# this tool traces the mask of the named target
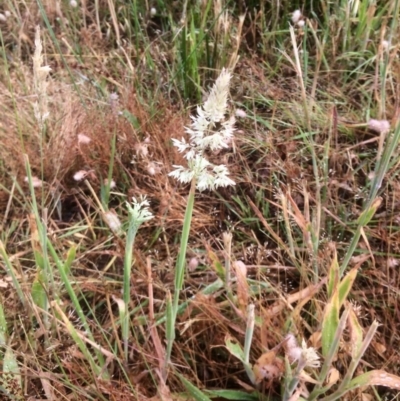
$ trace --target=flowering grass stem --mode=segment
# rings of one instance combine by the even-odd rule
[[[191,186],[185,213],[181,239],[180,250],[175,270],[174,285],[174,294],[171,306],[170,313],[167,314],[167,325],[170,329],[166,331],[171,333],[167,338],[166,365],[169,365],[175,336],[171,332],[175,330],[175,326],[179,305],[179,299],[183,284],[184,278],[186,259],[186,254],[189,237],[195,197],[196,180],[193,180]]]
[[[133,198],[132,205],[127,203],[129,218],[129,224],[127,233],[124,262],[123,291],[123,299],[124,303],[122,313],[121,325],[124,348],[124,358],[126,363],[128,360],[129,323],[130,284],[133,259],[132,252],[136,236],[140,226],[146,221],[147,221],[154,217],[148,209],[149,203],[145,198],[141,198],[139,201]]]
[[[180,153],[184,153],[189,167],[174,166],[175,170],[168,174],[183,183],[191,183],[184,219],[179,254],[175,270],[174,287],[174,293],[172,301],[168,301],[167,308],[167,345],[164,372],[165,376],[170,361],[175,335],[175,327],[179,306],[179,300],[184,280],[187,247],[189,238],[196,188],[200,191],[207,190],[212,190],[221,186],[235,185],[234,181],[228,177],[229,173],[227,167],[223,165],[214,165],[205,158],[205,150],[217,151],[226,148],[233,135],[235,121],[233,117],[225,119],[227,109],[230,79],[232,75],[224,68],[216,81],[207,99],[202,106],[197,106],[197,116],[191,116],[192,123],[190,128],[185,129],[190,138],[188,142],[183,137],[181,140],[173,139],[174,145]]]

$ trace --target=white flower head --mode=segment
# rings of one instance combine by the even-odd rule
[[[132,196],[132,203],[127,202],[128,211],[132,220],[135,224],[140,225],[145,222],[151,220],[154,216],[149,210],[150,202],[144,197],[140,197],[139,200]]]
[[[148,156],[149,152],[148,148],[148,144],[143,142],[140,142],[136,144],[134,148],[135,148],[137,155],[142,157],[145,158]]]
[[[119,100],[119,96],[118,93],[114,92],[110,93],[109,97],[109,101],[111,102],[115,102]]]
[[[196,270],[199,264],[199,261],[197,257],[192,257],[189,262],[188,265],[188,269],[191,273],[192,272]]]
[[[79,170],[81,171],[76,172],[73,177],[75,181],[80,181],[84,179],[88,174],[88,172],[84,170]]]
[[[112,189],[116,187],[116,183],[112,178],[109,185],[110,190],[111,189]],[[105,178],[104,181],[104,185],[106,185],[107,187],[108,183],[108,178]]]
[[[117,234],[120,233],[122,224],[118,217],[115,213],[111,211],[107,211],[103,216],[106,223],[113,232]]]
[[[389,268],[393,268],[397,267],[400,263],[399,259],[396,259],[392,257],[389,257],[387,260],[387,267]]]
[[[225,69],[223,69],[220,75],[217,79],[203,107],[205,117],[213,123],[221,121],[224,117],[227,107],[227,102],[231,77],[231,74]]]
[[[381,120],[371,119],[368,122],[368,128],[373,131],[380,134],[386,134],[390,129],[390,125],[389,121],[385,120]]]
[[[234,181],[228,177],[229,173],[227,167],[223,165],[219,165],[214,167],[213,170],[215,176],[214,185],[215,187],[219,187],[221,186],[223,187],[236,185]]]
[[[311,347],[307,347],[307,345],[304,339],[302,341],[302,347],[301,357],[299,361],[299,366],[302,362],[304,365],[304,367],[316,368],[320,367],[320,358],[315,349],[315,348]]]
[[[382,40],[381,44],[384,51],[387,51],[390,47],[390,42],[387,40]]]
[[[288,358],[290,363],[293,363],[299,360],[301,356],[301,350],[295,337],[293,334],[290,333],[286,336],[284,346],[285,346],[286,354]]]
[[[234,130],[235,118],[231,117],[225,120],[225,115],[227,110],[229,89],[231,74],[224,68],[217,79],[210,93],[203,106],[197,106],[197,116],[191,116],[192,123],[191,126],[185,129],[190,138],[188,143],[183,137],[181,140],[173,139],[173,143],[180,153],[185,153],[185,157],[188,162],[188,169],[181,166],[172,166],[176,169],[168,174],[183,183],[188,183],[195,179],[197,189],[201,191],[208,189],[214,189],[220,186],[235,185],[234,181],[228,177],[229,173],[225,165],[217,166],[209,162],[204,156],[204,152],[208,149],[212,151],[217,151],[228,147],[232,140]]]
[[[295,337],[293,334],[288,334],[286,337],[285,346],[286,354],[288,358],[290,363],[296,363],[300,371],[307,367],[316,368],[320,366],[320,360],[319,356],[316,351],[313,347],[308,347],[304,339],[303,338],[301,347],[299,346]]]
[[[50,66],[46,65],[44,66],[40,66],[37,71],[39,75],[43,75],[43,77],[46,77],[50,72],[52,70]]]
[[[173,145],[179,149],[177,150],[181,153],[185,152],[189,147],[190,149],[190,144],[186,143],[185,139],[183,137],[181,141],[180,141],[174,138],[172,138]]]
[[[292,14],[291,19],[293,23],[294,24],[298,24],[298,23],[300,20],[302,16],[302,12],[298,9],[299,10],[295,10]]]
[[[236,109],[235,111],[235,115],[240,118],[245,118],[247,117],[247,113],[242,109]]]
[[[78,139],[78,143],[81,144],[87,144],[91,142],[91,138],[84,134],[81,133],[77,135]]]
[[[79,5],[78,4],[76,0],[71,0],[70,2],[70,6],[74,8],[75,8]]]
[[[43,184],[42,180],[35,176],[32,176],[32,185],[34,188],[38,188],[42,186]],[[27,177],[25,177],[24,180],[25,182],[29,182],[29,178]]]
[[[156,162],[149,162],[147,165],[147,170],[148,174],[153,176],[161,173],[161,169],[160,165],[155,163]]]
[[[150,14],[152,17],[156,15],[157,13],[157,12],[156,8],[152,7],[150,10]]]

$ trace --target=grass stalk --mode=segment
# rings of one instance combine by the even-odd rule
[[[189,238],[192,217],[194,204],[196,185],[196,181],[194,178],[191,183],[183,224],[179,254],[175,270],[174,283],[174,293],[172,303],[170,307],[170,310],[167,316],[168,317],[167,326],[175,330],[175,326],[179,307],[179,303],[180,293],[183,287],[184,278],[185,272],[187,247]],[[175,337],[173,334],[167,343],[165,363],[168,365],[170,364],[172,349]]]
[[[129,350],[128,345],[130,329],[130,307],[129,309],[130,301],[130,291],[131,273],[133,261],[133,248],[137,232],[138,232],[138,227],[137,223],[131,215],[129,218],[129,224],[127,232],[126,241],[124,262],[123,285],[123,293],[124,309],[123,318],[121,322],[122,336],[125,362],[127,363]]]

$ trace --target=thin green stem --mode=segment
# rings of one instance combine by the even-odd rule
[[[121,323],[122,329],[122,335],[124,346],[124,353],[125,363],[128,359],[128,350],[129,328],[129,320],[130,312],[129,314],[130,292],[130,284],[132,265],[132,259],[133,261],[132,252],[134,243],[137,232],[139,227],[136,221],[130,215],[129,220],[129,225],[127,234],[125,251],[124,264],[123,287],[123,294],[124,308],[123,318]]]
[[[193,179],[190,190],[184,218],[180,250],[176,266],[174,282],[174,293],[172,303],[170,306],[170,311],[168,314],[167,325],[170,329],[169,331],[174,330],[176,320],[178,312],[180,295],[183,285],[186,261],[186,254],[190,231],[192,217],[194,204],[196,185],[196,180]],[[174,336],[172,333],[169,339],[168,337],[165,363],[169,366],[174,340]]]

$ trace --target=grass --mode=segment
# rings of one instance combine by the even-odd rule
[[[141,2],[99,1],[70,3],[39,0],[34,3],[5,0],[0,11],[0,69],[1,101],[0,144],[0,399],[115,400],[384,400],[397,399],[400,386],[398,305],[399,301],[399,177],[398,70],[399,1],[304,2],[300,26],[290,21],[297,2],[193,0]],[[169,177],[174,165],[186,165],[172,140],[183,138],[198,105],[202,105],[223,67],[232,73],[227,115],[237,115],[235,136],[227,149],[206,154],[212,164],[225,164],[237,185],[200,192]],[[146,196],[152,216],[141,221],[136,208]]]

